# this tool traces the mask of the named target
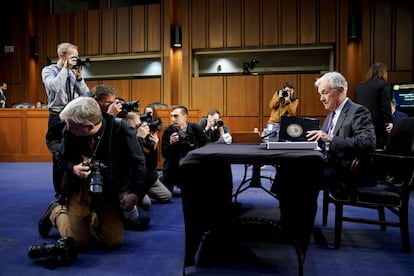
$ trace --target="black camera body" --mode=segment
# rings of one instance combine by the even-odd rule
[[[76,66],[85,66],[83,65],[89,66],[90,64],[90,58],[88,57],[77,57],[76,64]]]
[[[218,127],[223,127],[224,126],[224,122],[222,120],[218,119],[216,120],[214,120],[214,127],[218,126],[216,127],[220,128]]]
[[[187,133],[178,127],[176,127],[175,130],[177,132],[179,139],[179,141],[177,142],[184,144],[191,144],[191,142],[192,138],[190,134]]]
[[[148,123],[148,124],[150,131],[160,131],[163,125],[163,123],[159,120],[155,120],[157,121],[152,121]]]
[[[126,102],[124,101],[120,101],[121,105],[122,105],[122,109],[129,112],[133,111],[134,112],[139,112],[140,105],[139,100],[135,100],[135,101]]]
[[[68,266],[76,260],[77,256],[76,241],[71,237],[66,237],[58,239],[55,243],[49,244],[33,245],[29,246],[28,255],[30,259],[45,259],[53,261],[53,265]]]
[[[286,90],[282,90],[282,97],[284,98],[289,96],[289,91],[285,89]]]
[[[97,160],[93,160],[92,162],[88,163],[84,163],[82,164],[89,167],[91,171],[91,172],[89,188],[89,191],[93,193],[102,193],[103,191],[103,177],[101,173],[101,169],[104,169],[108,167],[104,165],[104,164]]]

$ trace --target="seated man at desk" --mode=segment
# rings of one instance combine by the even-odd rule
[[[223,122],[220,117],[220,112],[216,109],[212,109],[207,112],[207,117],[202,118],[199,123],[203,130],[206,134],[208,136],[208,140],[211,142],[231,144],[232,143],[232,139],[229,128]]]
[[[325,171],[325,176],[329,178],[334,177],[349,178],[350,164],[356,157],[361,156],[374,150],[376,143],[375,129],[371,117],[369,110],[365,107],[351,101],[347,96],[348,83],[344,77],[338,72],[330,72],[325,74],[315,82],[322,103],[329,112],[325,120],[321,130],[316,130],[308,131],[307,136],[310,141],[323,141],[328,162]]]
[[[162,138],[162,155],[164,159],[164,164],[162,181],[172,193],[174,186],[180,187],[179,178],[179,172],[180,160],[186,156],[189,151],[196,149],[205,145],[208,140],[206,135],[199,124],[190,122],[187,122],[188,110],[185,106],[179,105],[171,108],[171,120],[172,124],[167,128],[164,131]]]

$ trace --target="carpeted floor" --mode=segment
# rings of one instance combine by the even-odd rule
[[[56,229],[52,229],[51,237],[44,239],[39,236],[37,229],[38,220],[52,198],[53,194],[51,179],[51,163],[0,163],[0,275],[156,275],[181,275],[184,255],[184,228],[180,196],[175,196],[170,204],[153,204],[149,212],[151,217],[150,229],[142,232],[127,231],[125,246],[115,251],[107,251],[92,243],[90,251],[79,254],[76,262],[67,267],[46,268],[43,261],[28,259],[29,245],[54,244],[58,236]],[[389,227],[385,233],[376,226],[359,224],[345,223],[341,250],[333,249],[333,209],[331,209],[328,226],[321,226],[321,215],[319,209],[315,222],[314,232],[304,266],[304,275],[414,275],[414,254],[402,253],[399,229]],[[275,243],[259,235],[253,234],[242,243],[235,245],[230,239],[220,243],[208,242],[210,237],[206,237],[205,244],[199,252],[199,266],[191,275],[297,275],[297,259],[292,245]],[[277,216],[277,201],[259,189],[249,189],[240,195],[238,200],[247,214],[258,215],[271,218]],[[235,187],[241,180],[244,169],[241,165],[232,165]],[[261,169],[264,176],[274,174],[272,166]],[[411,238],[414,239],[414,219],[410,219]],[[414,207],[411,200],[409,217],[413,217]],[[362,212],[356,209],[346,208],[345,212]],[[268,180],[263,180],[264,185],[269,185]],[[201,268],[201,264],[211,266]]]

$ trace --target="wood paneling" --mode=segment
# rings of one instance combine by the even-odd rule
[[[224,43],[224,35],[223,37],[224,29],[223,8],[224,2],[221,0],[208,0],[208,28],[209,48],[219,48],[223,47]]]
[[[145,23],[144,8],[143,4],[138,6],[133,6],[132,8],[131,25],[131,48],[132,52],[144,52],[145,50]]]
[[[147,51],[160,51],[161,49],[161,14],[160,5],[148,5],[148,22],[147,27],[148,47]]]
[[[319,11],[319,30],[318,28],[319,34],[319,43],[331,43],[335,42],[336,38],[336,1],[328,0],[320,0]]]
[[[45,20],[45,31],[44,44],[46,48],[46,57],[50,58],[57,57],[58,32],[57,27],[57,16],[55,15],[47,15]]]
[[[47,162],[51,161],[51,155],[48,150],[45,143],[45,135],[47,131],[47,126],[49,113],[48,110],[42,109],[4,109],[0,114],[0,139],[3,143],[0,143],[0,162]]]
[[[395,66],[395,70],[413,70],[413,50],[408,50],[410,49],[414,49],[413,32],[414,34],[413,27],[414,3],[411,1],[396,1],[397,5],[396,14],[395,41],[395,60],[394,62]]]
[[[314,117],[320,117],[320,116],[324,117],[327,113],[323,106],[323,105],[320,101],[320,97],[314,85],[315,80],[321,75],[317,74],[309,74],[307,75],[302,75],[298,76],[299,80],[299,87],[297,96],[300,100],[299,102],[300,112],[301,116]]]
[[[298,22],[297,11],[297,5],[296,1],[281,1],[281,10],[280,14],[281,18],[281,41],[282,45],[297,44],[297,26]]]
[[[300,44],[312,44],[316,43],[316,10],[317,6],[316,4],[316,0],[309,0],[305,1],[301,1],[300,4]]]
[[[86,53],[85,40],[85,14],[84,12],[74,13],[73,32],[73,38],[72,43],[78,46],[79,55],[83,55]]]
[[[115,40],[115,28],[114,23],[115,25],[114,14],[114,9],[103,9],[102,12],[102,16],[101,20],[102,24],[101,30],[102,28],[102,39],[101,37],[102,45],[101,43],[102,54],[111,54],[115,53],[115,48],[114,44]]]
[[[263,35],[262,44],[265,46],[276,45],[278,44],[279,30],[279,26],[278,21],[279,15],[278,10],[277,1],[269,0],[263,0],[262,23],[262,37]]]
[[[85,45],[86,49],[86,53],[89,55],[95,55],[100,54],[100,35],[101,31],[100,24],[100,14],[98,10],[90,10],[87,12],[86,37]]]
[[[374,25],[373,55],[373,62],[381,62],[390,67],[391,65],[391,46],[392,38],[391,34],[392,22],[392,1],[376,1],[375,14],[376,19]]]
[[[157,102],[161,102],[161,82],[159,78],[153,78],[149,79],[139,79],[131,81],[131,100],[139,100],[141,107],[141,112],[144,110],[145,106],[151,103]]]
[[[219,110],[222,115],[226,115],[226,111],[224,108],[224,77],[198,77],[192,79],[192,102],[191,106],[198,106],[201,115],[205,116],[209,110],[214,108]]]
[[[226,104],[227,116],[257,116],[259,113],[259,103],[260,99],[259,95],[260,89],[259,91],[260,77],[258,76],[235,76],[233,77],[227,77],[226,80],[227,87],[226,88],[227,95]]]
[[[129,53],[130,51],[130,36],[131,38],[130,17],[129,8],[127,7],[123,7],[121,8],[117,8],[116,11],[116,52],[119,53]]]
[[[244,46],[259,46],[260,42],[260,20],[261,16],[260,11],[260,1],[252,0],[245,0],[244,17]]]
[[[227,0],[226,3],[226,47],[242,47],[242,21],[241,0]]]
[[[191,42],[192,48],[200,49],[201,48],[207,48],[206,35],[206,29],[207,23],[206,15],[205,11],[207,10],[207,6],[206,1],[208,0],[192,0],[191,3]]]
[[[71,28],[67,26],[72,26],[72,20],[73,16],[68,14],[62,14],[59,16],[58,25],[58,32],[59,42],[57,43],[67,42],[71,42],[73,41],[72,36],[72,28]]]
[[[131,100],[130,91],[130,81],[128,80],[104,80],[106,81],[102,81],[102,83],[110,86],[114,88],[117,92],[116,97],[124,99],[125,101],[129,101]]]

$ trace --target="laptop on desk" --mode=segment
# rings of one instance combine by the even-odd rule
[[[269,149],[318,149],[318,142],[308,142],[306,136],[306,132],[310,130],[320,130],[319,120],[317,119],[306,117],[292,117],[282,116],[281,118],[279,134],[279,141],[274,142],[272,141],[268,142],[266,148]]]

